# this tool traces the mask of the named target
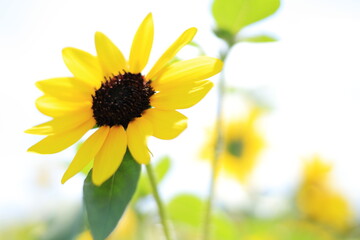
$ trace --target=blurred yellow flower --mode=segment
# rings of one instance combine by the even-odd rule
[[[137,220],[137,218],[135,212],[130,208],[128,208],[115,229],[106,239],[107,240],[131,240],[136,238],[136,234],[138,229]],[[82,232],[79,236],[77,236],[76,240],[93,240],[92,236],[89,230]]]
[[[147,146],[147,137],[152,136],[167,140],[177,137],[187,126],[187,117],[175,110],[188,108],[199,102],[214,85],[206,79],[220,72],[222,68],[222,62],[218,59],[204,56],[169,64],[181,48],[191,42],[196,33],[196,28],[191,28],[185,31],[167,50],[145,76],[141,72],[147,64],[152,46],[154,31],[152,15],[150,13],[143,21],[135,34],[128,62],[124,57],[122,53],[103,33],[97,32],[94,37],[97,57],[76,48],[65,48],[62,53],[66,65],[74,77],[54,78],[37,82],[36,86],[44,92],[43,96],[37,99],[36,104],[39,111],[48,116],[53,117],[51,121],[38,125],[26,131],[27,133],[48,136],[28,149],[29,151],[44,154],[50,154],[59,152],[69,147],[79,140],[86,132],[95,126],[99,128],[82,144],[72,162],[62,178],[62,184],[83,169],[89,163],[94,159],[92,179],[94,184],[100,185],[112,176],[120,165],[127,148],[136,161],[141,164],[148,164],[150,160],[150,152]]]
[[[321,226],[313,224],[308,221],[299,220],[295,220],[288,216],[284,218],[262,219],[247,219],[247,221],[243,221],[239,227],[240,235],[239,239],[244,240],[335,240],[336,238],[332,236],[332,234]]]
[[[311,239],[318,240],[335,240],[335,237],[330,232],[323,228],[319,226],[315,225],[308,221],[299,220],[297,221],[293,221],[289,220],[291,221],[287,221],[286,227],[287,227],[285,236],[286,234],[287,238],[284,239],[306,239],[313,240]]]
[[[305,166],[303,174],[303,179],[297,195],[297,202],[299,209],[304,216],[319,223],[330,227],[338,231],[345,231],[352,225],[353,219],[353,213],[351,208],[345,197],[338,192],[333,188],[330,180],[331,166],[323,162],[320,158],[316,156],[309,162]]]
[[[224,132],[224,147],[219,157],[219,168],[224,170],[225,173],[233,177],[243,183],[246,183],[254,168],[258,160],[258,157],[264,147],[264,139],[258,132],[256,128],[256,122],[259,118],[261,114],[261,110],[257,108],[253,108],[246,117],[233,119],[229,120],[225,123],[223,128]],[[201,153],[201,158],[209,160],[213,159],[216,137],[216,132],[211,132],[208,140],[203,147]]]
[[[306,184],[324,184],[328,185],[330,180],[329,175],[333,167],[329,164],[327,164],[321,160],[318,156],[315,156],[312,160],[305,165],[304,169],[303,178],[303,182]]]

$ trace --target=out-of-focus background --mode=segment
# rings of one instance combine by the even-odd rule
[[[290,214],[312,221],[302,222],[300,229],[310,229],[309,222],[319,222],[340,236],[346,231],[350,239],[359,239],[357,227],[360,214],[360,146],[360,83],[360,0],[282,0],[280,8],[273,16],[245,28],[242,34],[264,33],[276,37],[279,41],[267,43],[239,43],[232,50],[225,64],[224,75],[228,86],[225,106],[229,143],[229,156],[233,158],[229,166],[225,164],[217,186],[216,203],[226,212],[239,212],[254,219],[271,219]],[[6,239],[27,239],[10,232],[20,228],[24,235],[30,232],[44,234],[49,228],[41,222],[55,222],[57,226],[74,219],[81,204],[83,176],[76,176],[64,185],[60,183],[61,176],[74,155],[75,146],[55,155],[37,155],[25,152],[27,148],[38,141],[41,137],[23,134],[24,130],[48,119],[36,110],[34,100],[42,94],[34,86],[35,81],[49,78],[71,75],[62,62],[61,49],[70,45],[95,54],[94,33],[100,31],[108,35],[127,56],[134,33],[146,14],[152,11],[155,24],[155,38],[149,66],[153,64],[163,51],[187,28],[194,26],[199,30],[194,40],[208,56],[218,57],[226,45],[211,32],[216,26],[211,14],[212,1],[204,0],[162,1],[122,1],[118,0],[90,1],[1,0],[0,5],[0,141],[0,232],[7,232]],[[203,200],[207,195],[210,173],[210,165],[206,158],[206,149],[210,148],[217,101],[216,88],[205,99],[193,108],[182,111],[189,119],[189,128],[176,139],[171,141],[151,140],[150,147],[157,163],[166,155],[171,158],[171,167],[160,187],[162,195],[169,202],[179,193],[189,193]],[[240,178],[227,169],[237,168],[236,157],[245,151],[247,142],[252,145],[246,158],[252,160],[240,167],[244,173]],[[196,46],[186,46],[178,56],[183,59],[195,57],[201,52]],[[155,206],[150,197],[145,197],[140,204],[143,211],[152,211]],[[241,132],[249,132],[240,144],[237,135],[231,143],[231,128]],[[329,207],[322,211],[331,213],[328,218],[315,211],[329,201]],[[312,237],[300,239],[331,239],[322,234],[323,238]],[[253,239],[296,239],[258,237]],[[241,226],[252,225],[250,219]],[[211,79],[217,84],[218,75]],[[330,218],[338,219],[331,222]]]

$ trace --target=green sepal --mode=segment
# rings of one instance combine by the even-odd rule
[[[128,150],[127,151],[120,166],[113,176],[100,186],[94,185],[92,181],[92,172],[91,170],[85,180],[83,190],[84,202],[91,232],[94,240],[104,240],[114,229],[117,225],[136,190],[141,170],[141,166],[135,161]]]
[[[278,39],[272,36],[263,34],[262,35],[258,35],[246,37],[243,37],[239,39],[239,42],[244,42],[261,43],[274,42],[278,41]]]
[[[227,45],[231,47],[232,46],[236,43],[236,34],[234,34],[229,31],[225,29],[218,28],[213,30],[214,34],[219,38],[223,40],[227,43]]]

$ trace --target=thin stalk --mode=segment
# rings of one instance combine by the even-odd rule
[[[215,188],[217,176],[217,172],[219,167],[219,158],[222,151],[224,142],[223,139],[223,128],[222,130],[223,122],[223,104],[225,89],[225,82],[224,73],[223,70],[220,74],[218,93],[218,102],[217,106],[216,119],[215,130],[216,138],[214,150],[214,155],[212,161],[212,169],[210,182],[210,186],[208,196],[206,203],[205,214],[203,229],[203,240],[210,240],[211,234],[211,220],[213,203],[215,195]],[[231,45],[229,45],[225,52],[221,56],[221,60],[225,61],[231,47]]]
[[[152,166],[149,164],[148,164],[144,166],[146,166],[147,173],[150,181],[150,183],[153,191],[153,195],[157,205],[159,214],[166,240],[172,240],[172,239],[169,228],[167,217],[165,210],[164,205],[161,199],[158,191],[157,184],[154,172]]]

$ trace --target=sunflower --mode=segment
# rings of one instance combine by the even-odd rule
[[[224,147],[220,153],[219,160],[219,166],[223,169],[226,174],[238,180],[242,183],[246,183],[253,170],[256,165],[259,155],[264,147],[264,139],[258,132],[256,128],[256,122],[261,114],[261,110],[257,108],[252,108],[246,117],[238,118],[234,118],[225,122],[223,129],[224,133],[223,134]],[[203,147],[201,153],[201,158],[209,160],[213,158],[216,138],[216,133],[212,132],[209,139]]]
[[[128,62],[124,57],[121,51],[102,33],[96,32],[95,36],[96,56],[75,48],[64,48],[62,53],[65,64],[74,77],[53,78],[37,82],[36,86],[45,94],[36,100],[36,105],[39,111],[54,119],[24,131],[31,134],[48,135],[42,140],[31,147],[27,151],[45,154],[51,154],[59,152],[69,147],[75,143],[87,132],[92,128],[97,127],[96,131],[82,144],[62,178],[62,184],[83,169],[89,163],[93,160],[93,171],[92,180],[94,184],[99,185],[111,177],[120,165],[127,148],[135,160],[141,164],[148,164],[151,158],[146,139],[151,136],[167,140],[177,137],[187,126],[187,117],[175,110],[188,108],[194,105],[204,97],[214,84],[206,79],[220,72],[222,68],[222,62],[218,59],[205,56],[173,63],[168,63],[174,58],[178,51],[192,40],[196,33],[196,28],[187,29],[164,53],[145,76],[141,73],[148,61],[153,42],[154,28],[151,12],[145,18],[138,29],[133,40]]]
[[[297,193],[297,202],[300,212],[306,217],[340,232],[349,229],[353,221],[353,214],[350,205],[344,196],[333,188],[330,179],[330,175],[332,167],[328,164],[327,164],[316,155],[312,160],[305,165],[302,182]]]

